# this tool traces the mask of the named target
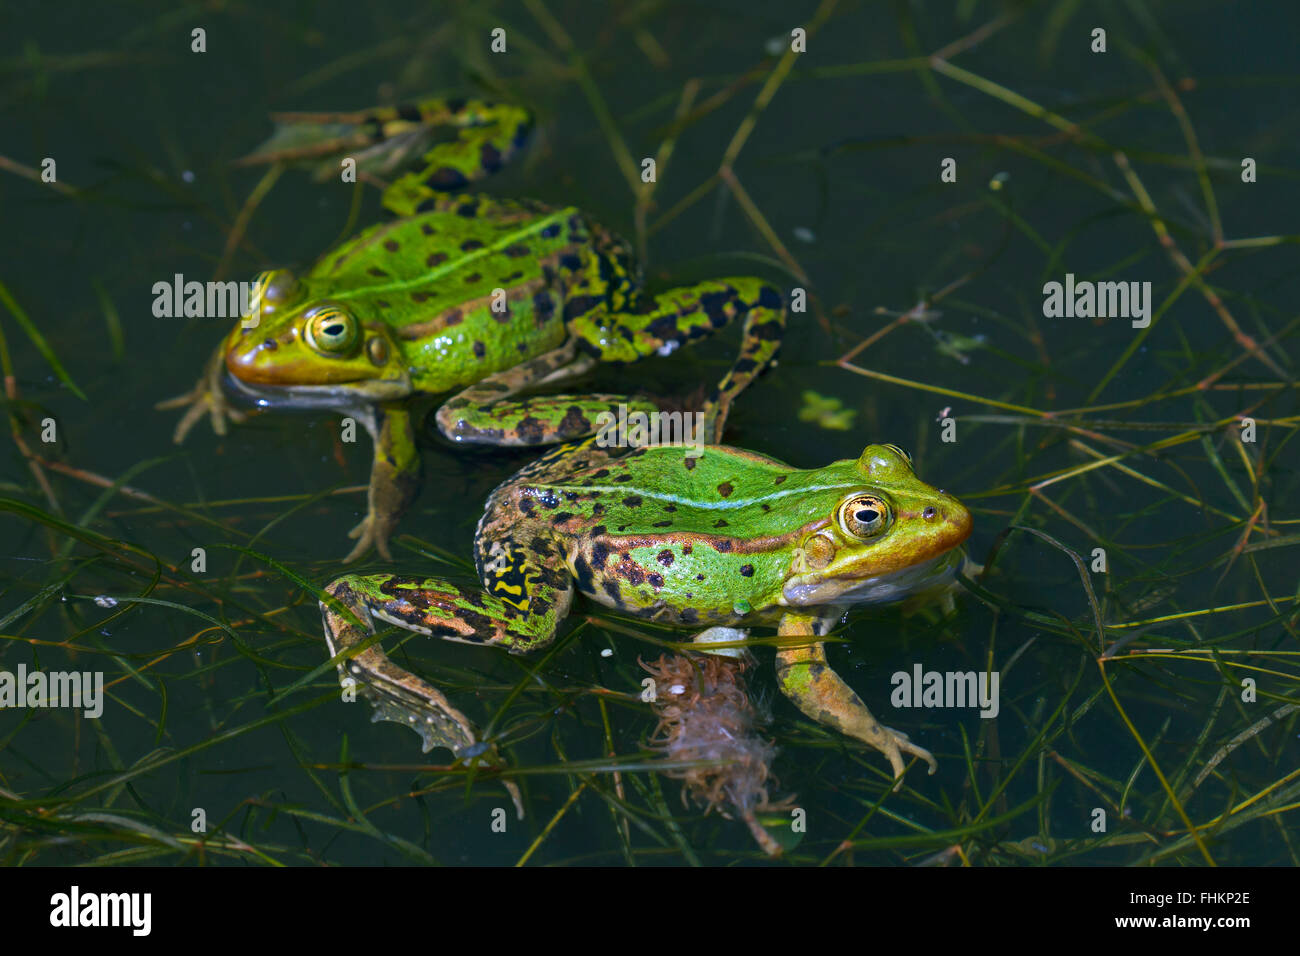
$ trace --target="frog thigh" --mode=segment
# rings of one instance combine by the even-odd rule
[[[711,394],[705,406],[707,443],[719,440],[732,400],[774,360],[785,328],[785,307],[780,294],[772,285],[753,277],[733,277],[706,281],[654,295],[637,295],[624,310],[614,311],[597,299],[584,296],[566,300],[566,320],[572,335],[587,349],[604,361],[630,362],[651,354],[668,355],[683,343],[712,334],[739,316],[744,316],[741,349],[730,369]]]
[[[778,650],[776,664],[779,684],[783,693],[807,716],[846,735],[862,741],[882,752],[890,762],[899,789],[905,768],[901,754],[905,752],[926,760],[933,775],[938,765],[927,750],[909,742],[908,735],[880,725],[861,699],[828,665],[823,641],[814,641],[807,644],[783,647]],[[816,616],[792,612],[783,616],[778,632],[784,636],[813,636],[825,632]]]
[[[510,396],[526,388],[548,386],[584,374],[597,363],[591,355],[577,355],[574,341],[570,340],[559,348],[485,378],[450,399],[438,409],[435,418],[442,435],[455,442],[512,446],[534,446],[582,438],[597,432],[597,416],[611,410],[616,417],[620,402],[634,410],[655,411],[653,403],[617,395],[548,395],[510,401]]]

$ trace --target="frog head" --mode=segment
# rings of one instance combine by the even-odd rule
[[[410,394],[413,388],[400,350],[395,346],[388,328],[379,316],[363,316],[338,288],[334,297],[325,299],[314,293],[308,283],[284,269],[259,274],[251,294],[249,313],[224,341],[226,380],[239,392],[261,404],[291,404],[297,407],[342,407],[400,398]]]
[[[960,546],[971,533],[972,519],[968,510],[955,498],[918,480],[906,453],[894,445],[869,445],[855,462],[844,462],[852,478],[849,488],[840,492],[830,514],[808,525],[796,549],[782,591],[786,606],[842,605],[865,603],[889,603],[947,585],[962,560]]]

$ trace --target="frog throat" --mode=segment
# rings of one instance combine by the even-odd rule
[[[815,572],[793,576],[783,585],[782,604],[794,607],[861,604],[880,604],[896,602],[915,594],[945,585],[953,579],[963,560],[964,548],[956,547],[926,561],[888,573],[855,579],[831,577]]]
[[[314,409],[335,410],[346,413],[359,408],[367,408],[380,401],[396,401],[414,393],[409,378],[393,381],[368,380],[364,382],[364,394],[351,395],[348,385],[278,385],[262,387],[241,380],[227,370],[222,375],[222,386],[227,394],[260,408],[273,409],[310,410]]]

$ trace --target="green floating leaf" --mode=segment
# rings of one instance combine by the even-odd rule
[[[800,420],[814,423],[821,428],[831,430],[850,430],[857,413],[853,410],[843,408],[841,400],[835,397],[823,396],[813,390],[807,390],[802,393],[803,404],[798,414]]]

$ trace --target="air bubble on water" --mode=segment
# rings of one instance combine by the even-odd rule
[[[816,235],[812,230],[806,227],[800,226],[794,228],[792,232],[794,238],[802,242],[808,243],[812,243],[816,241]]]
[[[186,183],[193,183],[195,180],[195,175],[193,171],[189,170],[184,170],[181,174],[182,181]]]
[[[600,655],[603,658],[607,658],[613,656],[613,650],[610,648],[605,648],[601,650]]]

